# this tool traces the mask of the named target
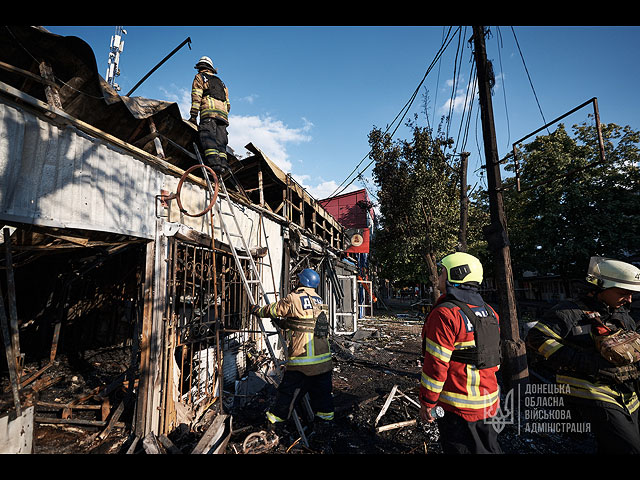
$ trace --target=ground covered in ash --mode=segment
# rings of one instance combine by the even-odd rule
[[[417,406],[420,371],[420,347],[423,316],[409,310],[396,308],[378,313],[376,317],[360,320],[355,334],[336,337],[332,343],[334,358],[333,384],[336,415],[334,428],[320,437],[307,429],[309,447],[304,445],[294,424],[289,425],[287,433],[279,436],[267,431],[264,415],[274,394],[273,388],[268,386],[240,407],[230,409],[233,416],[233,432],[226,450],[226,454],[259,453],[282,454],[442,454],[437,423],[427,424],[420,420]],[[499,438],[504,454],[570,454],[593,453],[595,446],[592,434],[575,419],[568,418],[559,395],[546,384],[537,382],[533,376],[529,387],[521,386],[502,401],[505,408],[511,407],[503,423]],[[387,401],[393,391],[392,401]]]
[[[376,312],[375,318],[360,319],[355,333],[333,337],[331,345],[334,359],[333,386],[336,415],[333,429],[320,435],[308,427],[304,429],[309,445],[304,444],[293,422],[278,436],[266,428],[265,413],[274,397],[275,388],[265,381],[261,388],[258,373],[249,371],[247,377],[253,376],[259,386],[244,395],[225,391],[225,413],[231,416],[231,431],[224,453],[229,455],[240,454],[274,454],[289,455],[320,454],[353,455],[391,454],[434,455],[442,454],[437,423],[427,424],[421,421],[417,404],[420,373],[421,330],[424,316],[404,305]],[[508,454],[570,454],[593,453],[595,446],[592,434],[583,430],[558,431],[554,426],[570,426],[580,421],[563,416],[564,408],[548,384],[538,383],[537,376],[531,375],[529,390],[517,390],[511,397],[503,395],[502,405],[507,411],[499,438],[503,451]],[[50,423],[46,420],[60,416],[60,412],[47,412],[45,408],[38,408],[34,434],[34,453],[91,453],[107,454],[146,453],[138,446],[135,452],[130,451],[130,428],[133,416],[133,403],[127,403],[119,423],[102,442],[94,437],[105,428]],[[107,384],[125,370],[129,360],[127,349],[107,349],[86,354],[82,365],[68,365],[60,360],[47,373],[52,382],[36,394],[40,401],[63,403],[92,394],[98,386]],[[176,430],[167,436],[177,449],[160,453],[191,453],[206,428],[196,431]],[[110,395],[108,408],[114,408],[127,399],[125,390],[120,389]],[[74,418],[81,417],[93,422],[100,417],[100,410],[74,410]],[[11,400],[4,384],[5,401]],[[560,415],[547,417],[553,411]]]

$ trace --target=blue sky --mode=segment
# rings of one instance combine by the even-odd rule
[[[229,144],[240,157],[247,154],[243,146],[251,141],[284,170],[291,173],[316,199],[325,198],[353,180],[352,170],[368,155],[368,133],[375,127],[385,129],[402,110],[419,86],[436,55],[449,27],[433,26],[127,26],[118,80],[123,95],[187,37],[191,37],[191,49],[186,45],[154,73],[131,95],[177,102],[185,119],[188,113],[195,62],[203,55],[211,57],[231,96]],[[493,103],[500,159],[510,152],[512,143],[588,100],[597,96],[601,121],[640,129],[640,92],[637,86],[640,75],[640,27],[558,26],[493,26],[487,41],[488,58],[492,61],[496,80]],[[407,117],[417,113],[419,123],[425,125],[423,94],[428,89],[429,122],[435,123],[448,112],[450,99],[456,95],[455,112],[462,108],[471,69],[472,51],[467,41],[471,36],[471,26],[463,32],[458,67],[454,72],[459,37],[455,37],[423,83]],[[80,37],[93,48],[100,75],[106,76],[110,41],[116,26],[44,26],[54,34]],[[470,151],[470,184],[485,187],[479,166],[484,163],[480,120],[474,113],[471,120],[464,150]],[[344,191],[366,187],[375,195],[368,158],[356,169],[363,174]],[[587,121],[590,105],[563,120],[567,127]],[[454,113],[449,135],[458,140],[460,117]],[[409,133],[402,125],[393,138],[407,138]],[[454,93],[452,79],[459,78]]]

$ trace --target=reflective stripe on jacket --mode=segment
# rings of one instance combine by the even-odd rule
[[[593,333],[594,326],[591,317],[595,312],[606,322],[631,330],[635,329],[635,323],[623,307],[610,313],[605,305],[591,297],[584,297],[579,299],[562,301],[547,312],[531,329],[526,338],[527,346],[537,353],[542,364],[556,373],[556,382],[568,386],[565,393],[577,399],[600,405],[615,405],[630,412],[637,410],[640,404],[632,385],[617,384],[597,375],[592,366],[600,356],[595,345]]]
[[[207,118],[211,118],[220,119],[228,123],[228,114],[230,110],[230,105],[227,86],[224,86],[224,92],[225,100],[221,100],[208,95],[202,95],[208,88],[205,82],[206,77],[203,73],[213,77],[213,71],[205,70],[197,73],[192,84],[191,101],[190,116],[195,117],[200,113],[200,120]]]
[[[325,334],[317,334],[316,325],[317,317],[323,306],[322,298],[318,296],[314,289],[306,287],[300,287],[279,301],[262,307],[256,313],[261,317],[269,317],[275,319],[282,318],[276,323],[284,330],[288,347],[288,354],[287,369],[299,371],[307,375],[315,375],[332,370],[331,355],[328,338]]]
[[[442,295],[427,318],[422,331],[424,349],[423,354],[424,359],[420,385],[420,401],[429,408],[439,404],[446,410],[457,414],[468,421],[476,421],[494,416],[499,406],[499,389],[495,373],[499,367],[480,369],[471,364],[462,363],[451,359],[452,353],[456,350],[475,346],[473,327],[459,307],[449,308],[444,307],[436,308],[445,299]],[[483,307],[469,305],[473,311],[487,314]]]

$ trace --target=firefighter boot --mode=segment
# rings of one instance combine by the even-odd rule
[[[266,428],[267,432],[278,437],[280,442],[286,443],[290,435],[285,421],[279,421],[273,422],[267,419],[267,424]]]
[[[221,156],[215,155],[216,156],[211,155],[213,156],[207,157],[207,162],[214,172],[219,176],[223,175],[225,173],[229,170],[229,166],[227,160]]]
[[[321,420],[315,419],[313,426],[313,430],[309,438],[311,448],[317,451],[328,454],[333,453],[331,445],[333,439],[334,427],[334,422],[332,421]]]

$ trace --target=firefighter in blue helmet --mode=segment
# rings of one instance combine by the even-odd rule
[[[328,308],[316,291],[321,279],[317,271],[307,268],[298,273],[298,288],[279,301],[262,307],[253,306],[252,313],[260,317],[268,317],[285,332],[288,350],[288,358],[283,378],[278,388],[274,404],[267,413],[267,419],[271,427],[280,427],[285,424],[298,400],[308,393],[311,405],[315,415],[314,432],[326,431],[334,419],[334,408],[332,394],[332,361],[328,338],[329,329]]]

